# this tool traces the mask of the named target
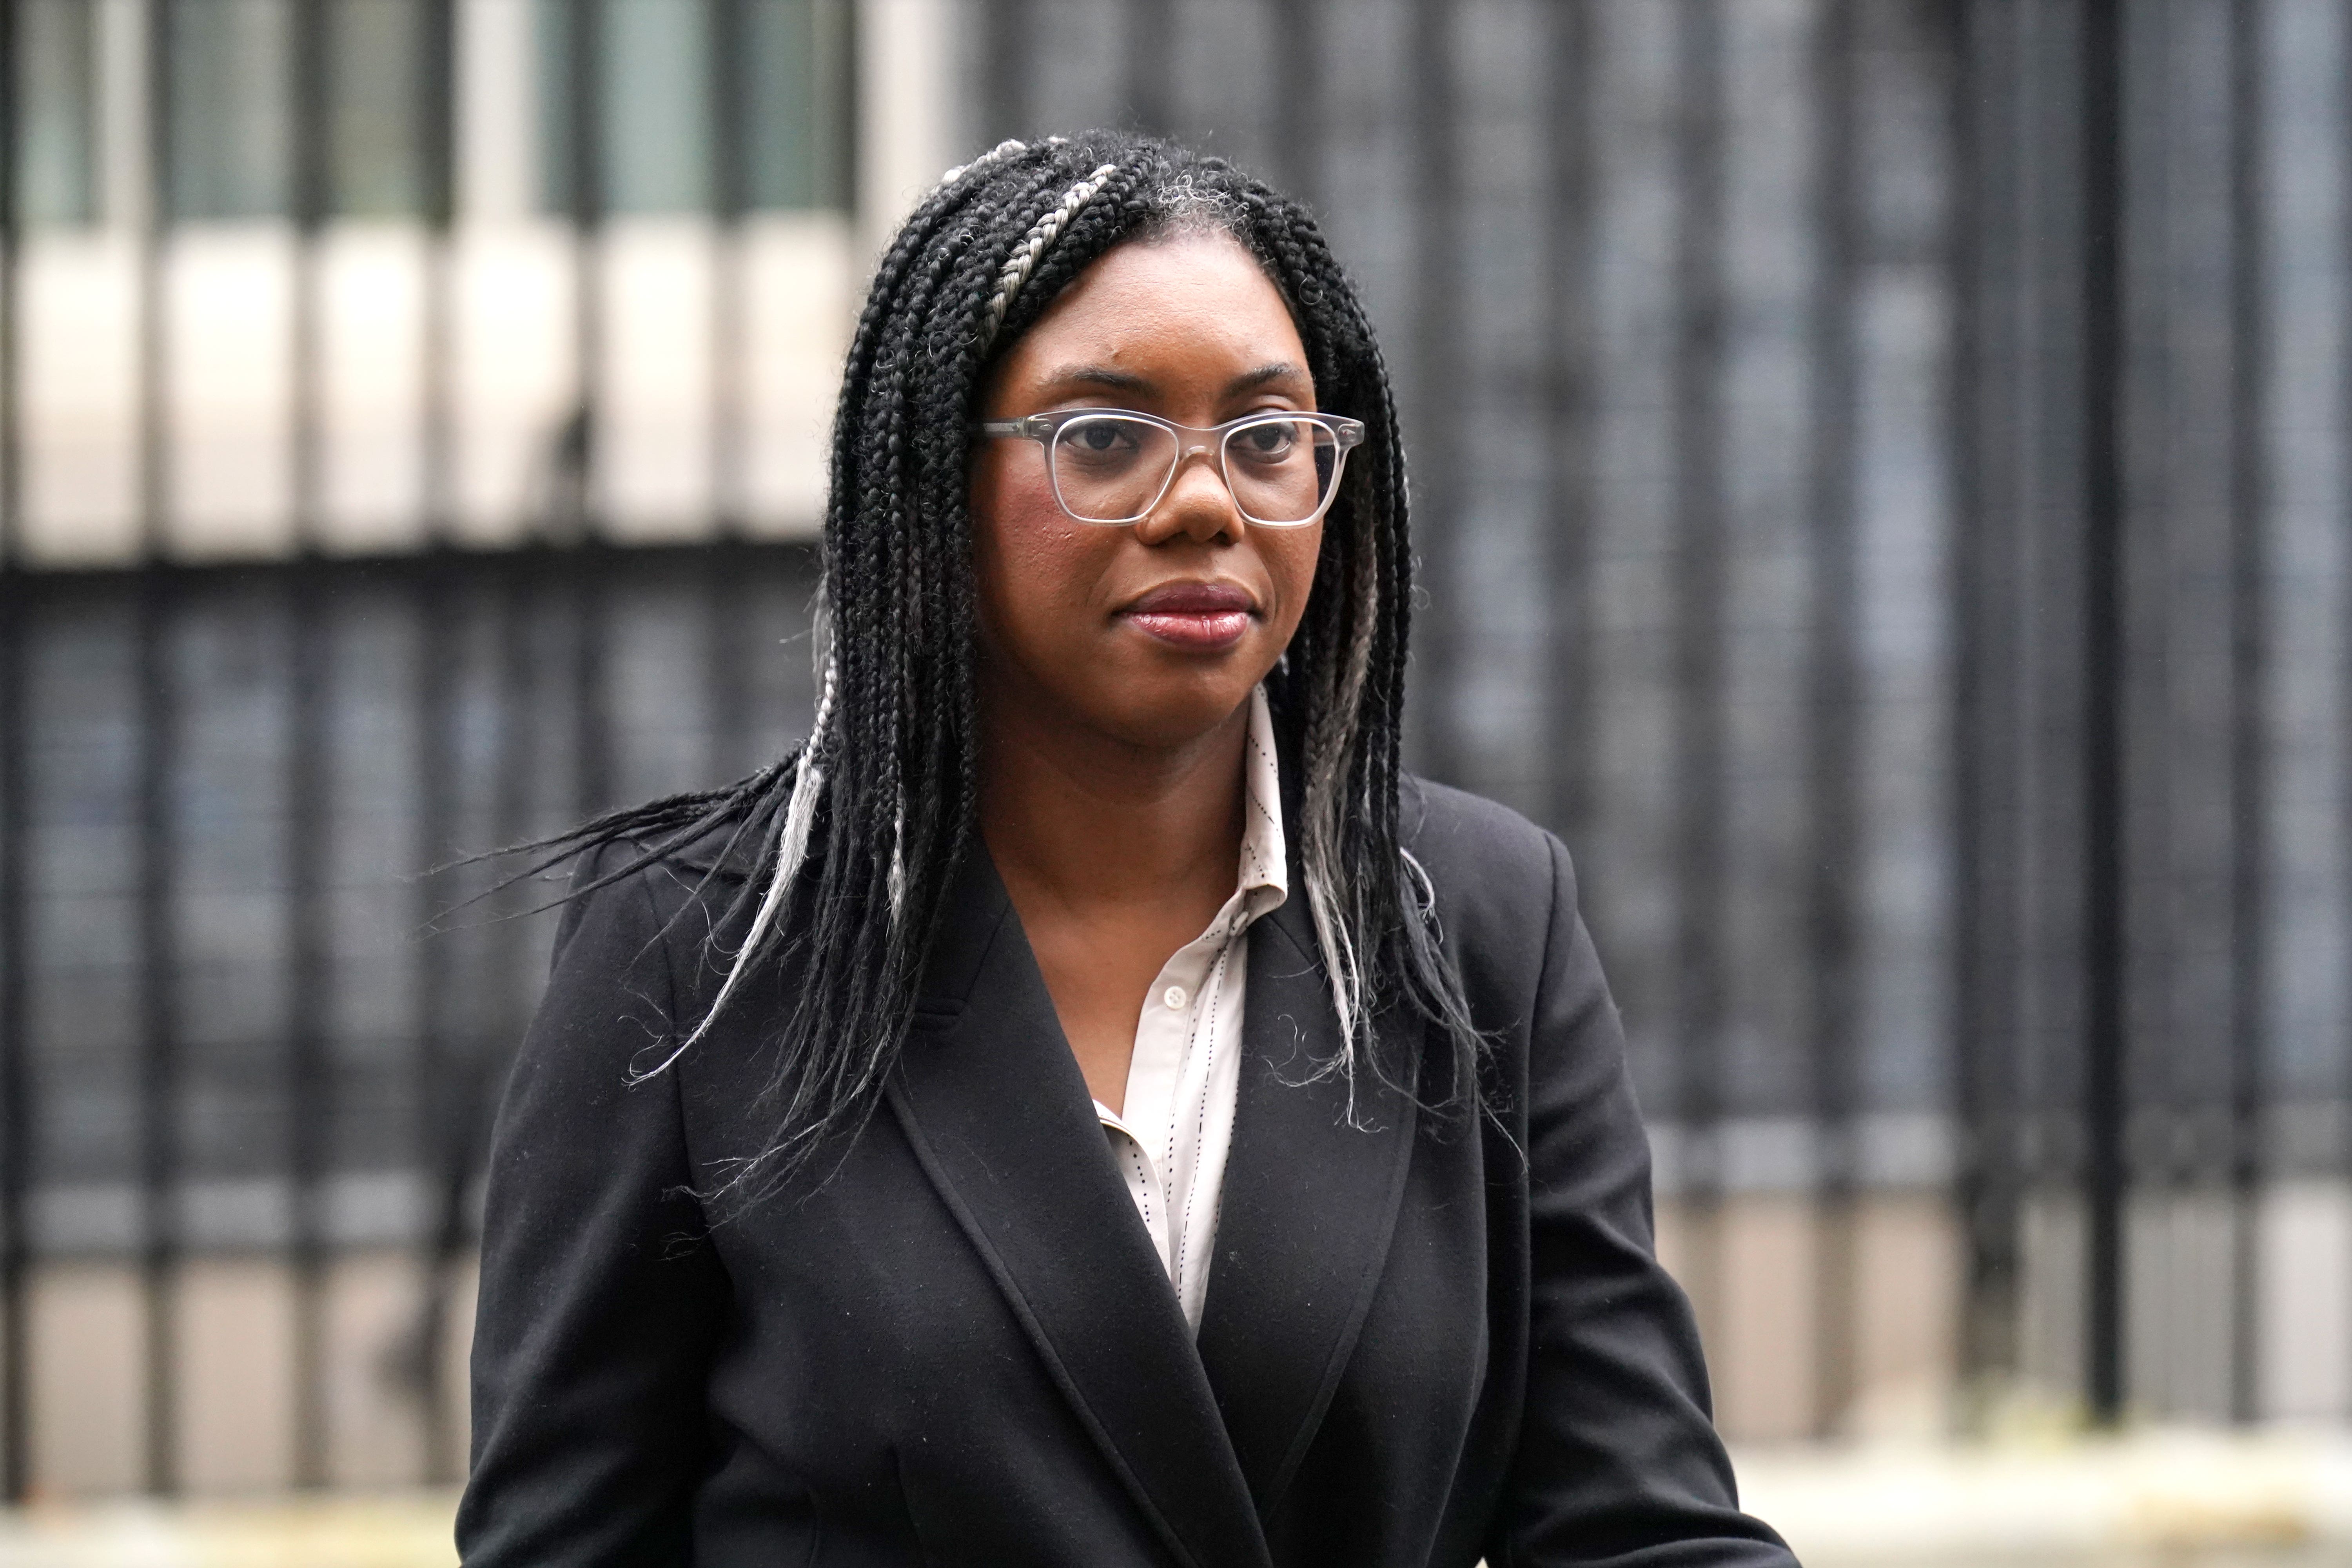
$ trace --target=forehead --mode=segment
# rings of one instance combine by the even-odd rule
[[[1083,270],[1008,353],[1003,370],[1009,378],[1051,374],[1055,367],[1076,361],[1137,372],[1181,370],[1181,362],[1200,362],[1205,371],[1229,363],[1255,366],[1284,361],[1305,368],[1305,352],[1286,305],[1255,258],[1231,236],[1212,230],[1124,243],[1108,251]]]

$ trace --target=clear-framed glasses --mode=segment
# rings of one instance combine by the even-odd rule
[[[1184,426],[1137,412],[1079,408],[979,424],[985,437],[1034,439],[1045,447],[1054,490],[1062,510],[1076,521],[1109,526],[1129,525],[1148,516],[1168,491],[1182,460],[1196,453],[1212,453],[1237,509],[1250,523],[1270,527],[1301,527],[1319,520],[1335,496],[1347,452],[1365,438],[1360,421],[1325,414],[1276,411],[1253,414],[1207,428]]]

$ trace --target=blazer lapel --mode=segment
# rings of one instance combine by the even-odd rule
[[[975,844],[960,876],[888,1100],[926,1173],[982,1257],[1076,1413],[1178,1560],[1203,1568],[1268,1563],[1267,1549],[1190,1332],[1156,1254],[1111,1163],[1099,1122],[1017,918],[984,848]]]
[[[1307,1448],[1350,1353],[1383,1269],[1413,1142],[1415,1102],[1359,1074],[1355,1126],[1348,1119],[1348,1085],[1337,1077],[1301,1082],[1339,1047],[1338,1025],[1302,896],[1294,896],[1252,930],[1244,1027],[1243,1074],[1198,1349],[1261,1521],[1269,1520]],[[1391,1051],[1405,1043],[1391,1031],[1421,1029],[1415,1020],[1387,1015],[1375,1022]]]

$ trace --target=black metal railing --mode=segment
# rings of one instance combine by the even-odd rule
[[[1155,0],[962,5],[965,146],[1116,120],[1174,132],[1265,171],[1314,203],[1381,322],[1404,400],[1426,599],[1416,617],[1415,765],[1515,804],[1567,837],[1632,1037],[1676,1265],[1702,1304],[1735,1431],[1777,1436],[1865,1429],[1890,1316],[1926,1308],[1960,1426],[2038,1397],[2093,1417],[2346,1415],[2352,1392],[2296,1384],[2273,1226],[2296,1191],[2341,1187],[2352,1083],[2352,578],[2344,553],[2352,326],[2352,16],[2336,3],[1582,3],[1259,0],[1207,12]],[[57,1266],[98,1260],[132,1283],[140,1387],[119,1484],[193,1488],[189,1279],[221,1256],[283,1266],[289,1482],[344,1478],[337,1368],[376,1355],[405,1401],[418,1477],[451,1478],[462,1458],[451,1351],[463,1319],[472,1184],[500,1065],[532,1003],[546,929],[500,894],[421,939],[485,881],[422,868],[766,761],[806,721],[811,546],[750,540],[743,274],[722,259],[712,293],[709,510],[684,545],[621,546],[598,498],[612,450],[597,372],[614,335],[601,236],[653,176],[616,172],[614,32],[658,8],[562,4],[535,65],[552,146],[529,185],[571,228],[572,385],[549,425],[520,546],[456,548],[459,0],[399,0],[415,60],[397,214],[425,235],[415,553],[342,559],[326,528],[320,249],[357,182],[337,141],[346,0],[247,7],[284,23],[282,219],[299,235],[288,350],[292,552],[212,566],[174,559],[168,247],[173,206],[174,59],[205,0],[158,0],[140,18],[145,211],[26,193],[25,92],[0,110],[0,1478],[12,1497],[64,1483],[44,1467],[38,1297]],[[132,313],[140,551],[121,567],[58,570],[26,547],[23,254],[63,221],[130,224],[142,248]],[[847,5],[832,8],[833,65],[813,64],[818,5],[669,0],[707,51],[695,203],[720,235],[762,206],[848,200]],[[338,1327],[352,1258],[404,1257],[412,1297],[389,1347]],[[1886,1296],[1895,1212],[1927,1215],[1903,1258],[1949,1255],[1950,1297]],[[798,60],[813,109],[790,139],[746,60]],[[18,0],[0,79],[22,85],[35,0]],[[2349,1281],[2295,1331],[2352,1339]],[[1760,1269],[1759,1215],[1794,1205],[1803,1223]],[[1738,1392],[1761,1361],[1801,1369],[1793,1394]]]
[[[766,208],[843,206],[852,157],[848,6],[830,0],[676,0],[636,17],[699,38],[698,169],[611,169],[632,63],[605,43],[606,3],[540,5],[530,16],[545,106],[544,187],[573,226],[572,416],[552,432],[528,546],[493,557],[456,553],[451,538],[458,0],[157,0],[112,13],[28,0],[0,8],[6,156],[0,360],[0,1477],[10,1498],[90,1479],[41,1475],[35,1291],[45,1261],[118,1258],[134,1279],[138,1398],[120,1434],[137,1452],[119,1479],[167,1494],[189,1482],[187,1274],[202,1257],[257,1253],[284,1263],[289,1292],[287,1481],[334,1479],[331,1359],[372,1355],[409,1405],[424,1479],[458,1474],[464,1426],[448,1366],[471,1238],[471,1183],[503,1058],[530,1006],[545,932],[511,893],[478,907],[462,941],[421,936],[483,885],[467,872],[423,879],[425,868],[562,826],[622,799],[744,772],[806,719],[804,658],[773,645],[803,635],[814,570],[806,546],[741,543],[745,310],[739,247],[722,246],[712,298],[714,517],[691,553],[605,547],[593,486],[606,300],[596,239],[608,212],[685,205],[724,232]],[[298,237],[287,341],[291,559],[210,568],[175,562],[170,257],[174,223],[288,222]],[[134,235],[136,564],[114,572],[41,570],[26,540],[19,258],[29,224],[109,225]],[[425,232],[419,430],[424,552],[397,560],[339,559],[325,524],[321,260],[329,224],[353,214],[410,221]],[[340,1343],[329,1320],[336,1259],[358,1247],[414,1256],[413,1328],[390,1347]],[[341,105],[372,70],[414,89],[362,147]],[[131,210],[108,210],[94,148],[125,125],[140,131]],[[108,100],[100,27],[134,28],[135,101]],[[354,198],[353,161],[402,166],[393,205]],[[74,196],[30,215],[17,197],[26,173]],[[20,135],[46,92],[85,110]],[[275,118],[257,147],[220,124],[255,111]],[[627,693],[667,682],[671,705],[633,709]],[[366,661],[388,651],[405,671],[395,680]],[[748,78],[782,60],[788,81]]]
[[[1429,608],[1416,626],[1419,764],[1527,807],[1570,837],[1630,1022],[1675,1206],[1704,1235],[1685,1266],[1703,1299],[1724,1299],[1724,1205],[1759,1184],[1800,1189],[1813,1210],[1814,1424],[1835,1430],[1855,1394],[1856,1203],[1888,1183],[1890,1111],[1944,1126],[1948,1153],[1913,1152],[1953,1198],[1964,1238],[1963,1380],[1997,1405],[2019,1377],[2072,1392],[2096,1420],[2137,1411],[2251,1418],[2280,1408],[2284,1346],[2264,1343],[2264,1215],[2285,1185],[2341,1181],[2347,1037],[2341,700],[2347,638],[2339,531],[2347,251],[2347,130],[2327,73],[2343,64],[2345,12],[2332,4],[1722,5],[1263,5],[1165,54],[1135,52],[1178,13],[1139,0],[1077,28],[1053,6],[995,0],[979,25],[976,142],[1127,115],[1264,168],[1313,199],[1384,321],[1408,416]],[[2229,1217],[2210,1245],[2152,1215],[2211,1197]],[[2226,1283],[2208,1316],[2151,1283],[2167,1274]],[[1790,1121],[1806,1130],[1776,1177],[1757,1139]],[[1103,99],[1122,58],[1152,73],[1151,95]]]
[[[291,1272],[293,1480],[329,1479],[327,1285],[336,1254],[357,1247],[413,1256],[419,1317],[390,1368],[425,1443],[422,1474],[450,1477],[462,1458],[445,1335],[470,1247],[475,1181],[490,1105],[544,966],[545,922],[517,918],[558,889],[540,883],[488,899],[485,867],[420,877],[423,868],[565,826],[600,805],[740,775],[809,718],[803,640],[814,564],[805,545],[742,545],[656,552],[599,549],[48,575],[7,579],[12,714],[6,830],[11,956],[7,1071],[24,1089],[8,1205],[20,1215],[9,1353],[26,1356],[23,1273],[29,1260],[129,1255],[141,1284],[143,1483],[168,1491],[183,1480],[179,1287],[190,1258],[224,1252],[281,1258]],[[390,1178],[395,1202],[369,1213],[351,1194]]]

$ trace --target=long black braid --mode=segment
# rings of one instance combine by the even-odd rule
[[[1009,142],[945,177],[906,222],[880,262],[852,342],[832,436],[818,648],[820,700],[812,734],[790,756],[734,785],[610,814],[546,843],[534,870],[622,840],[637,851],[570,896],[613,882],[690,841],[717,838],[755,871],[719,929],[747,931],[709,1014],[638,1062],[639,1073],[658,1072],[693,1046],[749,975],[793,967],[793,997],[769,1089],[776,1134],[766,1152],[734,1173],[733,1185],[762,1191],[797,1168],[819,1142],[863,1125],[892,1067],[952,876],[975,840],[979,763],[969,457],[986,369],[1084,268],[1121,241],[1196,227],[1227,232],[1257,258],[1286,300],[1305,345],[1320,408],[1360,419],[1369,433],[1329,512],[1306,615],[1267,688],[1285,750],[1300,759],[1302,879],[1343,1027],[1344,1049],[1314,1070],[1346,1078],[1351,1098],[1363,1072],[1434,1106],[1475,1102],[1479,1046],[1458,980],[1438,942],[1428,881],[1399,843],[1401,742],[1412,574],[1404,466],[1387,372],[1361,303],[1304,208],[1225,163],[1152,138],[1098,132],[1031,146]],[[1370,1020],[1391,1006],[1422,1016],[1451,1040],[1450,1061],[1384,1060]]]

